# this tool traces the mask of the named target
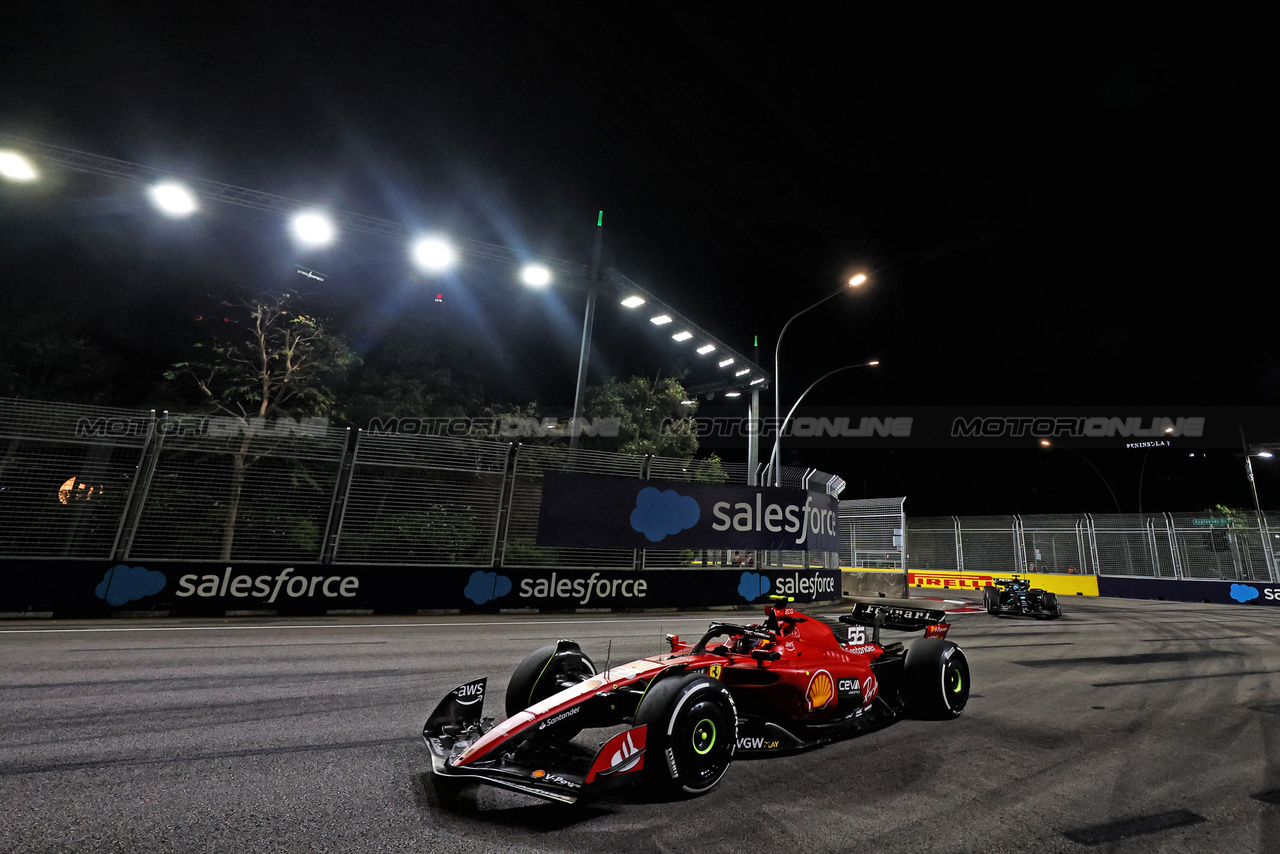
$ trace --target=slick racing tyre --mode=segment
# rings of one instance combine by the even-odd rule
[[[508,684],[505,702],[506,713],[509,717],[561,691],[567,685],[581,682],[597,673],[593,663],[574,643],[562,642],[557,645],[548,645],[533,652],[516,668]],[[572,738],[577,732],[568,733],[561,727],[556,730],[565,738]]]
[[[914,717],[938,720],[958,717],[966,706],[970,691],[970,676],[966,656],[955,643],[935,638],[919,640],[911,646],[905,658],[903,674],[903,693],[909,713]]]
[[[642,782],[651,795],[667,799],[701,794],[713,788],[725,774],[733,757],[737,740],[737,712],[732,696],[724,684],[713,678],[696,673],[665,678],[651,686],[639,705],[635,719],[635,725],[647,725],[647,746]]]
[[[994,615],[998,614],[999,606],[999,591],[993,587],[984,587],[984,605],[988,614]]]
[[[1061,616],[1061,611],[1056,594],[1048,592],[1043,593],[1043,605],[1045,612],[1045,616],[1050,619],[1055,619]]]

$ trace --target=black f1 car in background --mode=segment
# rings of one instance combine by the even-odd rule
[[[536,650],[514,670],[505,695],[507,719],[499,724],[482,715],[488,680],[481,678],[455,688],[439,702],[422,731],[436,779],[487,784],[570,804],[596,795],[611,783],[635,782],[661,797],[698,795],[718,784],[735,756],[765,756],[799,751],[884,726],[906,716],[933,719],[955,718],[964,710],[971,689],[965,653],[946,636],[945,613],[908,600],[856,599],[851,612],[830,623],[777,602],[768,607],[763,624],[743,625],[715,622],[693,643],[667,634],[670,651],[600,671],[576,643],[566,640]],[[924,631],[926,637],[911,644],[881,642],[880,630]],[[618,727],[619,731],[577,738],[584,730]]]
[[[984,587],[984,605],[988,613],[995,616],[1006,615],[1029,616],[1040,618],[1053,619],[1061,616],[1061,610],[1056,594],[1030,587],[1030,581],[1015,576],[1011,578],[994,580],[995,586]]]

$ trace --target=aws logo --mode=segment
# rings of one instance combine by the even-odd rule
[[[824,670],[820,670],[813,675],[806,691],[806,697],[810,711],[823,708],[835,701],[836,697],[836,688],[835,683],[830,673]]]
[[[454,691],[455,699],[459,705],[468,706],[483,702],[487,680],[482,679],[475,682],[460,686]]]

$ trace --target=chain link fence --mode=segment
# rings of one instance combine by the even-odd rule
[[[1193,514],[1012,516],[905,518],[903,498],[840,501],[839,552],[591,549],[540,546],[535,542],[544,473],[549,470],[651,480],[748,485],[759,478],[743,464],[616,454],[548,445],[514,445],[490,439],[380,433],[331,428],[321,420],[223,418],[0,399],[0,547],[8,558],[40,559],[297,561],[330,563],[577,568],[678,568],[686,566],[862,567],[995,573],[1026,572],[1275,581],[1274,535],[1264,515],[1234,512],[1229,519],[1197,517]],[[782,485],[840,495],[845,480],[815,469],[783,467]]]
[[[1230,519],[1197,516],[1191,513],[1008,516],[1004,517],[925,517],[907,520],[906,569],[966,571],[993,574],[1021,572],[1105,575],[1179,579],[1278,581],[1273,553],[1278,536],[1258,513],[1235,512]]]

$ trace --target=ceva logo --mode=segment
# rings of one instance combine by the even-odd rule
[[[102,581],[95,587],[95,595],[114,607],[159,593],[165,586],[167,582],[166,576],[161,572],[148,570],[144,567],[131,567],[121,564],[112,567],[106,571]]]
[[[660,490],[652,486],[643,488],[637,495],[635,508],[630,515],[630,522],[633,529],[645,535],[650,542],[658,542],[670,535],[674,535],[693,527],[700,519],[700,509],[695,498],[681,495],[674,490]]]
[[[510,578],[494,572],[486,572],[478,570],[471,574],[468,583],[464,589],[464,595],[473,602],[478,605],[500,598],[512,591],[512,583]]]
[[[1242,603],[1246,603],[1258,598],[1260,594],[1257,588],[1249,585],[1239,584],[1231,584],[1229,596],[1236,601]]]

